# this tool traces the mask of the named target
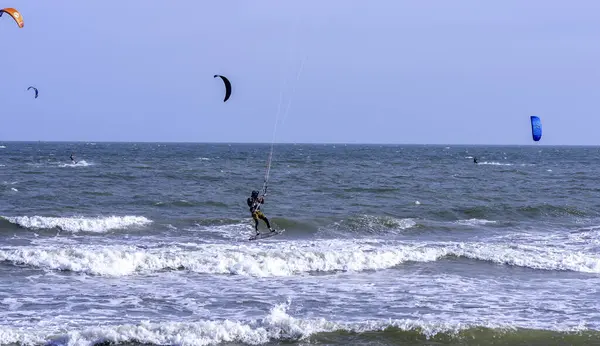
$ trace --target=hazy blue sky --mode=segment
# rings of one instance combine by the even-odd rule
[[[0,19],[2,73],[0,77],[0,140],[256,142],[271,142],[281,90],[284,94],[284,107],[295,89],[289,114],[277,129],[277,142],[508,144],[532,144],[528,116],[539,115],[543,123],[543,144],[600,144],[600,64],[600,0],[557,1],[541,0],[478,1],[326,0],[229,0],[225,1],[193,0],[164,1],[152,0],[45,0],[37,1],[5,0],[0,6],[19,8],[26,23],[22,30],[6,15]],[[234,86],[229,102],[223,103],[224,86],[213,74],[227,75]],[[40,95],[36,101],[26,89],[30,84],[39,87]],[[303,60],[305,64],[299,80],[295,78]]]

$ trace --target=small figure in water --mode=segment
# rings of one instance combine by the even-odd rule
[[[476,156],[473,161],[476,165],[478,162]]]
[[[73,155],[75,154],[71,153],[70,158],[73,164],[76,164],[77,162],[76,160],[75,162]]]
[[[265,215],[260,211],[261,204],[264,204],[264,196],[259,198],[259,191],[253,190],[251,196],[247,199],[247,203],[250,208],[250,211],[255,222],[255,227],[256,235],[259,235],[260,232],[258,230],[259,219],[262,219],[266,224],[268,228],[271,232],[274,232],[270,225],[269,221]]]

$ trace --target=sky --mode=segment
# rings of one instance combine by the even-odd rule
[[[332,0],[256,0],[200,1],[124,0],[58,0],[46,1],[0,0],[0,7],[17,7],[26,22],[22,30],[7,16],[0,17],[0,61],[3,68],[0,77],[0,141],[105,141],[317,143],[459,144],[532,145],[530,115],[541,117],[544,131],[540,145],[600,145],[600,138],[595,127],[600,125],[600,1],[512,0],[493,2],[476,1]],[[227,75],[234,88],[230,99],[224,104],[224,85],[214,74]],[[30,85],[39,88],[39,98],[34,100]]]

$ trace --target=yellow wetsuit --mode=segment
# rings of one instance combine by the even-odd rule
[[[258,202],[258,198],[253,198],[251,197],[247,199],[247,203],[250,208],[250,210],[252,217],[255,222],[255,229],[258,233],[258,227],[259,219],[263,220],[266,224],[269,229],[271,229],[270,223],[267,217],[260,210],[260,205],[263,204]],[[264,199],[263,202],[264,204]]]

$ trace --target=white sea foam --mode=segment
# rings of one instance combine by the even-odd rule
[[[514,165],[511,163],[507,163],[493,162],[489,162],[485,161],[487,162],[478,162],[479,165],[487,165],[504,166],[510,166]]]
[[[81,160],[74,163],[60,164],[59,167],[85,167],[93,165],[93,163],[89,163],[84,160]]]
[[[436,320],[428,317],[418,319],[372,320],[357,322],[334,321],[323,318],[297,318],[288,314],[288,304],[277,304],[263,319],[245,320],[203,320],[195,322],[150,322],[146,321],[135,324],[87,326],[76,329],[72,327],[65,330],[57,326],[39,326],[35,328],[21,328],[0,326],[0,344],[21,344],[26,345],[43,344],[50,345],[89,346],[101,343],[135,343],[161,345],[188,345],[201,346],[228,343],[241,343],[253,345],[263,344],[274,341],[302,341],[318,333],[341,331],[356,333],[379,331],[392,327],[408,331],[418,331],[428,337],[441,333],[455,334],[463,330],[474,327],[501,328],[532,327],[532,324],[506,323],[482,320],[478,324]],[[585,329],[578,325],[565,325],[554,325],[550,329],[564,331],[568,330],[575,331]]]
[[[473,218],[474,219],[460,220],[455,221],[455,223],[462,225],[471,226],[482,225],[489,224],[493,224],[498,222],[496,221],[483,219],[479,219]]]
[[[17,216],[13,217],[5,216],[3,217],[10,222],[25,228],[37,230],[38,229],[50,229],[57,228],[64,231],[71,232],[90,232],[101,233],[117,229],[125,229],[134,226],[142,226],[150,224],[152,221],[142,216],[118,216],[98,217],[94,218],[88,217],[55,217],[33,216]]]
[[[122,276],[167,270],[187,270],[199,273],[216,274],[229,274],[260,277],[304,275],[313,272],[384,270],[409,262],[428,262],[440,260],[447,256],[453,256],[542,270],[566,270],[593,273],[600,273],[600,255],[539,246],[477,243],[392,244],[361,241],[321,241],[315,242],[300,241],[293,243],[274,243],[255,246],[222,244],[198,244],[195,248],[172,246],[146,249],[134,246],[67,245],[51,246],[7,247],[0,249],[0,261],[22,264],[49,270],[66,270],[97,275]]]

